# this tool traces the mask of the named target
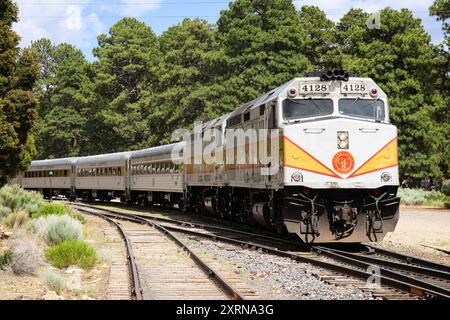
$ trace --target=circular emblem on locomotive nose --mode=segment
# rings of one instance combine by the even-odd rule
[[[346,151],[343,151],[339,152],[334,156],[332,161],[334,169],[339,173],[342,174],[347,174],[351,172],[354,168],[354,159],[351,153],[350,153]]]

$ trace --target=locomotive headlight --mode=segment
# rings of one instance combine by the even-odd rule
[[[291,175],[291,182],[303,182],[303,175],[301,173],[297,172],[296,172]]]
[[[382,172],[381,178],[382,182],[388,182],[392,181],[392,175],[390,173],[386,172],[384,172],[383,174]]]
[[[338,149],[349,149],[349,133],[347,132],[341,131],[337,133],[338,141]]]

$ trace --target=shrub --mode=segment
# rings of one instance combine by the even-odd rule
[[[68,216],[50,216],[46,218],[47,220],[47,225],[44,230],[44,235],[45,239],[48,244],[53,245],[57,244],[66,240],[83,240],[83,226],[79,221],[72,218]]]
[[[97,260],[96,253],[94,249],[90,246],[84,242],[79,240],[67,240],[47,249],[45,256],[55,267],[59,268],[63,268],[71,266],[76,265],[84,269],[91,269],[95,264]]]
[[[432,190],[434,191],[427,191],[420,189],[405,189],[399,188],[398,195],[401,199],[401,203],[405,205],[423,205],[436,206],[440,207],[444,206],[445,196],[444,194],[438,191]]]
[[[39,211],[38,215],[42,216],[57,215],[64,215],[70,212],[69,211],[69,210],[64,204],[60,203],[48,203],[41,207]]]
[[[61,275],[55,272],[50,271],[45,274],[44,279],[45,284],[53,291],[60,295],[64,289],[65,285],[64,286],[64,281]]]
[[[45,203],[43,199],[42,195],[36,192],[30,192],[23,189],[19,186],[15,185],[11,186],[7,185],[0,189],[0,206],[6,207],[13,211],[25,211],[31,214],[36,214]]]
[[[28,224],[28,229],[32,231],[31,232],[38,235],[39,236],[44,237],[45,235],[45,231],[48,225],[48,219],[45,217],[41,217],[39,218],[30,220]]]
[[[4,221],[7,226],[11,228],[16,228],[21,226],[27,221],[29,217],[28,213],[24,211],[22,211],[18,212],[12,213],[7,216]]]
[[[10,208],[6,207],[0,205],[0,218],[3,218],[9,215],[12,211]]]
[[[448,179],[444,181],[443,182],[441,189],[441,192],[447,196],[450,196],[450,179]]]
[[[12,256],[12,252],[11,250],[7,250],[2,254],[0,256],[0,270],[5,270],[5,269],[9,264],[10,266]]]
[[[13,243],[12,249],[11,264],[11,268],[14,273],[19,275],[26,274],[34,274],[37,268],[42,265],[41,252],[35,240],[36,239],[25,238],[21,237],[16,239]]]

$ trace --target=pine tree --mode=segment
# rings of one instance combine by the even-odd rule
[[[218,102],[214,109],[217,114],[222,114],[235,108],[240,104],[249,101],[295,77],[301,76],[307,71],[311,71],[311,66],[305,55],[305,35],[302,31],[300,17],[291,0],[238,0],[229,4],[229,9],[222,11],[218,23],[218,38],[221,49],[212,57],[216,67],[212,69],[217,75],[215,80],[216,86],[211,88],[217,93]]]
[[[211,99],[207,85],[211,83],[213,76],[209,67],[209,55],[216,49],[215,34],[214,28],[205,21],[185,19],[182,23],[171,27],[160,36],[159,40],[161,49],[162,59],[158,76],[158,92],[155,98],[155,107],[150,116],[150,126],[154,129],[152,139],[148,144],[152,145],[170,141],[171,134],[174,129],[191,127],[196,120],[206,120],[214,115],[206,113],[209,108]]]
[[[326,54],[333,45],[333,33],[335,25],[332,21],[328,19],[325,13],[315,6],[302,6],[299,12],[300,16],[300,22],[302,30],[306,34],[303,53],[305,54],[312,65],[315,71],[328,71],[328,62],[325,58]]]
[[[160,58],[158,39],[149,26],[133,18],[124,18],[111,27],[108,35],[103,34],[98,37],[98,48],[94,48],[94,54],[99,60],[94,63],[95,79],[95,84],[97,99],[95,114],[97,126],[91,128],[98,141],[92,141],[92,152],[105,152],[122,151],[139,148],[143,142],[147,140],[153,128],[149,128],[147,119],[152,105],[140,103],[144,96],[149,102],[148,94],[151,93],[157,81],[156,74]]]
[[[55,46],[47,40],[42,39],[32,45],[39,54],[41,65],[41,73],[44,78],[40,82],[40,88],[38,92],[41,96],[40,118],[36,129],[37,133],[38,159],[77,156],[82,155],[89,146],[89,138],[95,140],[95,136],[89,137],[87,128],[90,120],[92,121],[92,107],[95,99],[93,84],[89,76],[90,66],[81,51],[68,44],[62,44]]]
[[[30,50],[22,50],[18,49],[19,37],[12,29],[12,24],[17,21],[17,6],[10,0],[5,0],[0,3],[0,186],[6,182],[6,178],[15,174],[19,171],[27,168],[35,151],[34,146],[34,141],[31,131],[35,122],[37,101],[32,89],[38,77],[38,70],[35,53]]]
[[[335,38],[338,44],[337,48],[327,54],[336,66],[352,72],[357,76],[373,78],[378,85],[387,93],[389,99],[391,120],[399,129],[399,145],[401,174],[416,177],[421,177],[429,175],[438,176],[441,172],[439,166],[440,156],[437,152],[437,145],[440,138],[433,121],[434,106],[436,97],[428,89],[430,83],[435,83],[436,79],[432,76],[437,55],[431,43],[431,38],[425,31],[419,19],[414,18],[409,10],[405,9],[398,11],[388,8],[381,11],[381,29],[367,28],[368,14],[359,9],[352,9],[343,17],[336,27]]]

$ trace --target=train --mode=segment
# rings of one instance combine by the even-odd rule
[[[361,78],[342,71],[309,73],[303,77],[295,78],[224,115],[208,122],[195,124],[192,130],[184,130],[177,142],[143,150],[61,159],[33,161],[29,169],[10,179],[9,183],[21,185],[26,189],[39,191],[47,197],[63,195],[71,200],[80,199],[87,201],[110,201],[118,198],[124,203],[150,206],[177,207],[185,211],[211,214],[226,219],[236,220],[298,237],[305,243],[356,243],[382,240],[388,232],[394,231],[399,218],[400,199],[396,196],[399,185],[397,129],[390,121],[387,94],[370,78]]]

